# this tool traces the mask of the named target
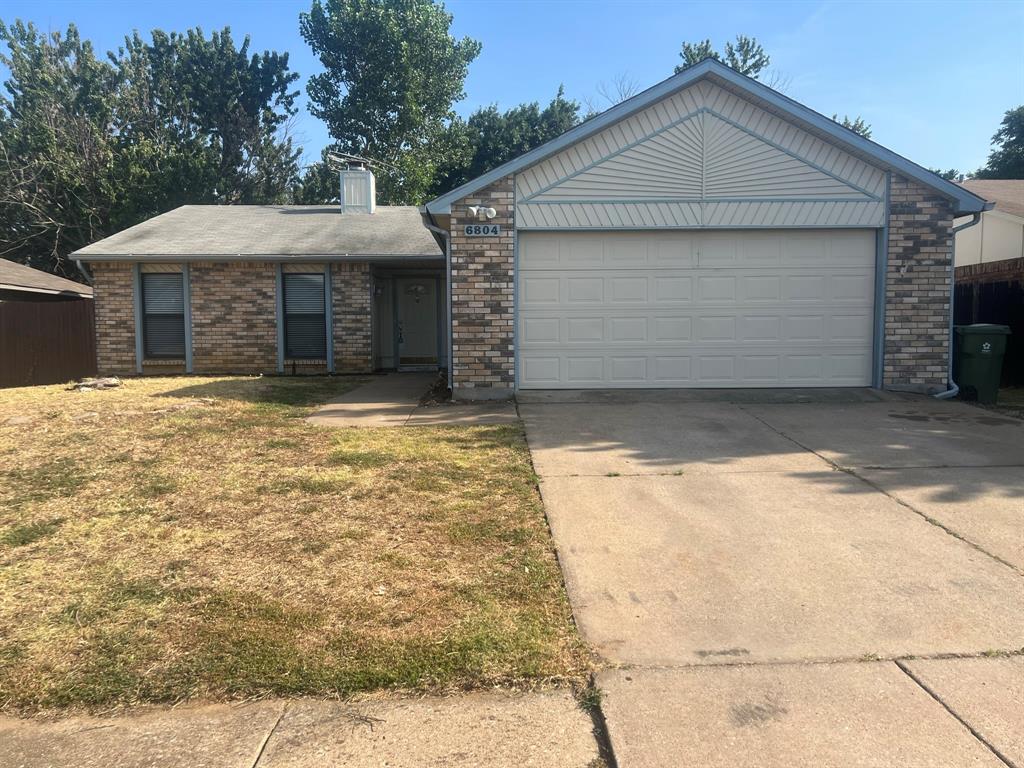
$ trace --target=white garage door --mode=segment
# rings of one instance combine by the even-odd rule
[[[875,241],[873,230],[752,230],[707,232],[519,233],[518,375],[520,388],[796,387],[867,386],[871,383]]]

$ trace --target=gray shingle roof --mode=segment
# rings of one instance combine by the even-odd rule
[[[188,257],[243,258],[377,256],[418,256],[441,257],[442,250],[433,236],[424,226],[418,208],[410,206],[378,206],[374,214],[341,214],[337,206],[248,206],[187,205],[158,216],[76,251],[72,256],[86,260],[101,260],[108,257],[138,260]]]
[[[87,297],[91,297],[93,293],[92,288],[86,285],[11,261],[0,257],[0,290],[22,290],[28,293],[37,293],[54,294],[71,293]]]

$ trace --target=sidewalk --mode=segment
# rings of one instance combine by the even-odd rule
[[[370,377],[366,383],[338,398],[329,402],[308,417],[309,422],[323,426],[368,428],[412,426],[445,426],[450,425],[469,426],[518,422],[518,416],[514,402],[450,403],[421,406],[420,401],[438,377],[435,372],[401,372]]]
[[[0,766],[7,768],[306,768],[403,768],[503,766],[529,766],[539,768],[590,768],[601,765],[591,720],[567,691],[522,694],[489,692],[442,698],[436,697],[352,703],[310,700],[256,702],[236,705],[145,709],[137,714],[107,718],[79,717],[52,722],[0,719]]]

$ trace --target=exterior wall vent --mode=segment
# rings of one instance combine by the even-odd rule
[[[374,175],[365,164],[350,162],[345,169],[340,171],[340,209],[342,214],[351,213],[375,213],[375,179]]]

